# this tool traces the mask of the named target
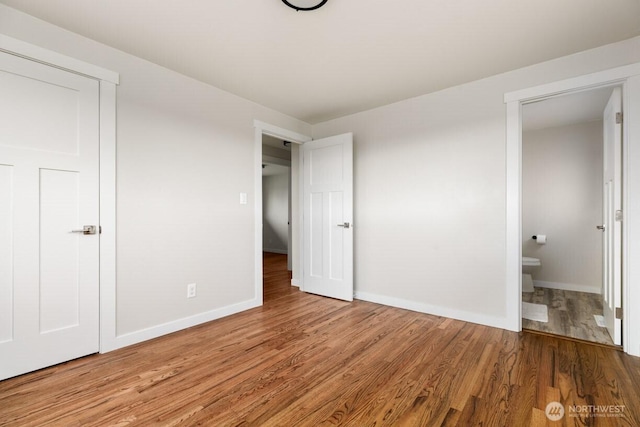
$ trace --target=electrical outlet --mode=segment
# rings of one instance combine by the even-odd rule
[[[187,285],[187,298],[192,298],[196,297],[196,283],[192,283]]]

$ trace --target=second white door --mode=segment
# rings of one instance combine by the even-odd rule
[[[303,222],[303,276],[302,291],[349,301],[353,300],[353,151],[352,133],[340,135],[308,142],[302,145],[303,159],[303,199],[304,203]]]
[[[622,322],[616,312],[621,306],[622,280],[622,227],[621,218],[615,218],[622,213],[622,97],[621,88],[615,88],[608,102],[603,115],[603,137],[604,141],[603,164],[603,276],[603,313],[607,329],[615,345],[622,345]]]

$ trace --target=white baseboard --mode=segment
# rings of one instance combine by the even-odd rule
[[[291,284],[292,286],[300,288],[300,284],[298,279],[291,279]]]
[[[544,281],[534,280],[533,282],[535,287],[547,288],[554,289],[572,291],[584,292],[586,293],[601,294],[601,290],[600,287],[596,287],[583,285]]]
[[[497,328],[510,330],[508,326],[508,319],[505,317],[499,317],[491,316],[460,310],[420,303],[414,301],[363,292],[355,291],[355,298],[366,301],[428,314],[445,317],[463,321]]]
[[[145,329],[117,336],[114,341],[109,343],[105,348],[101,348],[101,353],[104,353],[135,344],[152,339],[175,332],[237,313],[260,306],[261,302],[256,299],[246,301],[223,307],[206,312],[162,324]]]
[[[288,251],[285,249],[263,248],[263,252],[281,254],[288,254]]]

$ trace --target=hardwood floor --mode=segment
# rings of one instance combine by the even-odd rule
[[[522,326],[527,329],[609,345],[614,344],[606,328],[598,326],[593,316],[603,314],[602,305],[602,297],[597,294],[542,288],[534,288],[534,292],[523,293],[522,301],[546,305],[548,309],[548,322],[541,322],[523,319]]]
[[[516,333],[360,301],[350,303],[306,294],[288,285],[289,275],[281,271],[283,257],[266,255],[265,260],[265,306],[103,355],[96,355],[0,382],[0,426],[301,426],[555,426],[559,425],[640,426],[640,360],[612,349],[530,334]],[[571,417],[573,405],[619,405],[622,417]],[[548,421],[544,412],[548,402],[561,401],[567,413],[560,422]]]

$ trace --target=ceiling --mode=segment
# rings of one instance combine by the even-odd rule
[[[145,59],[312,124],[424,94],[543,61],[640,35],[640,0],[423,0],[330,0],[319,10],[299,13],[276,0],[1,0],[5,4],[69,30]]]
[[[613,90],[613,87],[603,87],[554,97],[537,102],[530,103],[523,106],[523,131],[529,131],[594,121],[598,120],[602,120],[604,110]]]

